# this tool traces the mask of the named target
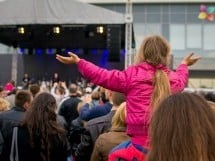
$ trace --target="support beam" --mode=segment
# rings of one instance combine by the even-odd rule
[[[133,19],[132,2],[131,0],[127,0],[126,6],[125,21],[126,25],[125,34],[125,48],[126,52],[125,57],[125,68],[126,68],[133,63],[133,56],[134,58],[133,53],[134,55],[132,48],[132,29]]]
[[[12,61],[11,66],[12,64],[11,73],[11,79],[15,81],[16,84],[17,82],[17,70],[18,56],[17,51],[15,48],[14,51],[12,55]]]

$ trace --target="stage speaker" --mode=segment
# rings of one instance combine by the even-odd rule
[[[107,28],[107,41],[108,57],[108,61],[113,62],[119,62],[120,60],[121,43],[121,26],[119,25],[108,25]]]

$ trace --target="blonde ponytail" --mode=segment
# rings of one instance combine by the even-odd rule
[[[160,70],[157,70],[155,73],[153,84],[154,88],[153,93],[151,99],[151,107],[153,108],[153,112],[156,109],[160,102],[171,94],[171,92],[169,80],[167,75],[164,71]]]

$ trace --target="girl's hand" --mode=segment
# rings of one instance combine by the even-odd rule
[[[77,64],[80,60],[80,58],[78,56],[71,52],[68,52],[69,57],[62,56],[58,54],[56,55],[56,59],[65,64]]]
[[[185,65],[190,66],[194,64],[200,59],[202,58],[199,56],[195,56],[194,53],[190,53],[190,54],[184,57],[181,63],[182,64],[187,64]]]

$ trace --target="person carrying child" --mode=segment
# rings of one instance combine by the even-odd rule
[[[177,68],[176,71],[172,71],[168,68],[168,64],[170,60],[170,46],[166,39],[158,35],[152,35],[145,38],[141,46],[139,51],[136,56],[135,64],[130,66],[126,69],[122,71],[116,70],[109,70],[101,68],[83,59],[80,59],[76,54],[69,52],[69,57],[62,56],[58,54],[56,55],[56,59],[65,64],[77,64],[78,69],[82,75],[88,79],[95,84],[99,85],[111,90],[119,92],[124,93],[126,97],[126,109],[127,113],[126,115],[127,133],[131,138],[131,142],[134,144],[140,145],[146,148],[150,147],[149,146],[149,142],[148,131],[151,115],[154,110],[162,100],[171,94],[183,91],[183,90],[187,84],[189,75],[188,66],[195,64],[200,58],[199,56],[196,56],[192,53],[185,57]]]

